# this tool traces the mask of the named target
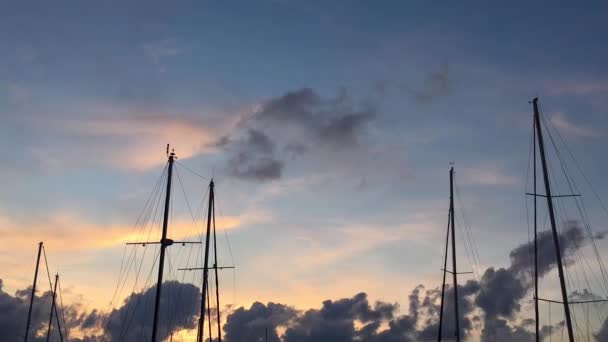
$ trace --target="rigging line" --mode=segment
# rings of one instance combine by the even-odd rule
[[[159,177],[155,185],[155,188],[148,198],[145,206],[137,220],[135,227],[140,226],[139,232],[137,233],[136,240],[141,240],[147,230],[148,232],[146,241],[149,241],[151,226],[148,225],[149,222],[154,222],[154,221],[160,200],[160,193],[162,190],[166,180],[165,174],[167,170],[167,164],[159,176]],[[123,272],[124,279],[122,281],[122,286],[121,284],[120,276],[118,284],[120,287],[118,294],[113,298],[117,301],[121,296],[128,279],[128,273],[131,268],[131,266],[135,264],[137,255],[137,248],[135,247],[130,254],[128,263],[130,267]],[[142,262],[143,264],[147,249],[146,247],[142,256]],[[111,306],[115,305],[118,302],[113,302]]]
[[[139,281],[139,277],[145,260],[145,255],[147,250],[147,246],[146,246],[142,255],[140,264],[136,272],[136,277],[135,275],[134,284],[131,293],[131,295],[135,294],[136,292],[137,285]],[[135,308],[137,307],[137,302],[134,304],[132,300],[130,300],[128,304],[126,309],[127,315],[131,312],[131,309],[133,305],[135,305],[133,312],[135,312]],[[154,261],[153,263],[152,270],[156,261],[157,256]],[[144,288],[146,286],[149,280],[145,281]],[[150,275],[149,274],[148,279],[149,279]]]
[[[227,231],[227,229],[223,229],[224,234],[228,249],[231,260],[232,267],[236,265],[229,237]],[[236,268],[232,268],[233,278],[233,304],[237,303],[237,299],[236,272]],[[217,207],[220,217],[225,217],[222,210],[221,201],[217,201],[217,196],[214,192],[214,209]],[[219,202],[219,207],[218,205]]]
[[[602,287],[607,290],[606,277],[604,272],[602,257],[596,252],[596,257],[604,282],[598,280],[595,272],[593,272],[591,266],[581,251],[577,250],[577,255],[581,265],[577,265],[582,269],[583,277],[589,289],[592,289],[588,279],[587,274],[584,269],[585,264],[588,267],[592,275],[600,285],[600,289]],[[559,151],[551,133],[549,130],[550,124],[545,121],[545,126],[546,126],[561,167],[569,188],[571,192],[577,191],[579,190],[574,179],[568,175],[567,167]],[[584,226],[585,226],[587,235],[592,244],[594,252],[597,250],[594,239],[593,233],[590,226],[590,222],[586,214],[586,210],[584,207],[583,200],[579,203],[578,199],[575,199],[575,202]],[[599,307],[596,306],[596,312],[600,315]],[[553,130],[559,133],[553,126]],[[562,145],[566,145],[564,140]]]
[[[144,208],[137,220],[136,226],[141,225],[140,231],[137,235],[137,239],[140,240],[146,229],[151,218],[153,210],[155,213],[158,209],[158,205],[160,198],[159,194],[165,183],[165,179],[164,175],[168,167],[165,167],[156,183],[154,191],[150,195]],[[121,268],[121,272],[117,284],[117,290],[110,304],[111,307],[116,304],[123,291],[127,281],[129,271],[136,261],[137,253],[136,254],[137,249],[135,246],[129,255],[127,263],[128,268],[124,269]],[[111,312],[109,319],[113,316]],[[125,251],[127,246],[125,244]],[[156,202],[156,205],[152,204]],[[144,251],[144,257],[145,255],[145,249]],[[156,201],[154,201],[155,197]]]
[[[549,301],[548,306],[548,311],[549,329],[549,338],[550,342],[552,342],[553,329],[552,329],[553,327],[551,323],[551,304]]]
[[[462,227],[464,227],[464,232],[463,236],[460,240],[464,240],[464,245],[466,253],[472,268],[474,278],[479,281],[479,275],[478,271],[480,267],[480,263],[479,258],[475,255],[477,255],[476,247],[472,239],[471,235],[470,228],[467,228],[467,224],[464,218],[462,218],[462,222],[459,222],[459,224],[462,223]]]
[[[466,251],[470,262],[473,269],[475,279],[479,281],[479,269],[481,264],[479,255],[475,241],[471,230],[465,217],[464,204],[461,198],[459,193],[459,189],[457,184],[455,184],[455,188],[456,198],[459,205],[459,210],[462,217],[462,225],[464,228],[464,237],[465,241],[467,240],[470,247],[473,261],[471,259],[468,255],[467,246],[465,242],[465,253]]]
[[[221,311],[219,297],[220,299],[219,292],[219,281],[218,266],[219,266],[217,250],[217,235],[216,230],[215,207],[215,199],[214,197],[213,215],[212,213],[213,223],[213,235],[214,243],[213,241],[214,255],[215,276],[216,290],[216,306],[217,314],[218,336],[218,340],[221,341]]]
[[[119,341],[122,341],[126,337],[125,335],[129,328],[134,317],[142,297],[144,297],[145,292],[145,288],[149,283],[154,270],[154,266],[158,259],[160,254],[160,250],[156,254],[155,258],[153,262],[153,266],[150,271],[142,289],[141,295],[136,298],[133,310],[129,314],[129,310],[127,310],[127,317],[129,317],[127,320],[127,324],[121,327],[121,331],[119,337]],[[145,304],[149,303],[151,296],[145,300],[144,307],[148,306]],[[134,290],[132,294],[136,294]],[[128,302],[130,303],[133,301],[131,300]]]
[[[459,210],[461,215],[463,226],[465,229],[465,239],[466,237],[470,246],[474,264],[473,266],[477,268],[476,273],[481,265],[481,258],[480,258],[476,242],[470,226],[467,219],[464,207],[464,203],[460,197],[458,186],[456,184],[456,192],[457,200],[459,203]],[[478,277],[479,275],[477,272],[476,276]]]
[[[177,168],[176,169],[176,174],[178,179],[178,183],[181,189],[192,219],[195,226],[196,226],[196,220],[189,202],[181,177]],[[189,249],[187,255],[187,259],[185,265],[185,266],[189,265],[189,264],[191,257],[193,245],[189,245],[188,247]],[[182,287],[180,287],[178,291],[178,295],[177,300],[179,302],[181,301]],[[183,283],[185,278],[186,272],[183,272],[182,275],[181,282]],[[177,309],[175,307],[174,314]],[[173,317],[172,315],[172,319],[173,321]]]
[[[528,240],[529,250],[528,248],[531,274],[535,274],[535,263],[534,248],[532,238],[530,214],[528,195],[524,194],[524,204],[526,212],[526,219],[528,236]],[[532,131],[530,137],[528,160],[526,172],[526,177],[525,192],[529,192],[528,191],[530,184],[530,165],[535,163],[535,158],[533,161],[533,157],[536,150],[535,141],[535,125],[533,120],[532,125]],[[534,235],[534,242],[538,238]],[[536,196],[536,189],[533,189],[533,191]],[[534,165],[533,170],[536,170],[535,165]],[[535,173],[532,177],[536,177]],[[537,215],[537,211],[533,214]],[[536,310],[538,305],[535,305]],[[536,201],[536,198],[533,199]],[[535,325],[538,327],[538,324]]]
[[[42,245],[43,255],[44,255],[45,265],[49,282],[50,290],[51,292],[53,288],[49,270],[47,257],[46,254],[45,247],[46,246]]]
[[[135,223],[135,227],[133,228],[136,228],[141,221],[141,219],[145,217],[143,214],[147,212],[148,206],[152,204],[151,201],[155,198],[155,194],[162,188],[161,185],[164,184],[165,176],[167,169],[168,165],[165,165],[156,182],[152,192],[151,192],[146,201],[146,202]]]
[[[177,168],[176,169],[176,173],[178,181],[178,185],[179,184],[183,194],[186,203],[193,221],[194,222],[196,221],[187,195]]]
[[[146,229],[149,224],[150,228],[151,228],[154,223],[158,211],[160,200],[161,200],[160,191],[158,191],[156,205],[154,206],[151,205],[149,210],[143,223],[143,229],[138,238],[141,239],[141,236]],[[128,279],[128,273],[132,266],[136,265],[137,259],[137,250],[138,246],[134,246],[133,249],[131,261],[128,268],[125,272],[125,277],[117,298],[121,297],[123,291],[125,286]],[[145,262],[145,258],[148,249],[148,245],[146,245],[142,254],[141,261],[137,269],[131,294],[135,293],[135,292],[143,264]],[[132,305],[132,301],[129,301],[126,312],[128,313]],[[148,229],[148,236],[146,241],[149,241],[152,229]],[[161,185],[161,189],[165,182],[163,181]],[[112,316],[111,312],[109,319],[111,320]],[[109,325],[110,321],[106,324]]]
[[[62,294],[61,283],[58,278],[59,297],[60,299],[60,306],[62,315],[64,331],[65,331],[66,341],[69,341],[68,331],[67,327],[67,323],[65,317],[64,304],[63,306]],[[58,319],[60,318],[58,317],[57,317]]]
[[[465,254],[468,260],[470,265],[473,266],[474,264],[472,261],[469,251],[469,249],[465,241],[466,241],[466,237],[463,236],[467,234],[459,234],[459,238],[460,242],[464,248],[465,252]],[[458,221],[456,214],[455,216],[456,221],[457,219],[457,224],[460,226],[464,227],[464,225],[461,225],[461,223],[459,219]],[[475,269],[474,267],[471,268]]]
[[[596,259],[597,259],[604,282],[605,289],[608,295],[608,287],[606,287],[608,277],[605,266],[596,245],[595,240],[588,215],[584,204],[584,200],[580,197],[580,204],[578,198],[575,198],[575,202],[593,248]],[[548,133],[554,146],[568,185],[572,193],[575,190],[580,193],[579,187],[573,177],[569,177],[567,169],[567,166],[564,161],[550,132]],[[587,181],[590,187],[593,190],[592,186],[568,147],[565,141],[557,129],[551,125],[552,129],[556,132],[558,137],[569,153],[579,171]],[[599,197],[599,202],[603,207],[603,203]],[[548,127],[550,126],[550,122],[544,124]],[[594,192],[598,198],[597,193]]]
[[[188,171],[202,179],[206,181],[207,181],[211,180],[207,177],[203,176],[185,165],[178,161],[175,161],[175,163],[179,165]]]
[[[460,190],[455,178],[455,186],[456,198],[459,205],[459,210],[463,221],[463,225],[465,228],[465,234],[469,241],[469,245],[471,246],[473,257],[475,264],[471,266],[479,267],[481,264],[481,259],[479,256],[477,245],[473,234],[470,226],[466,217],[466,212],[464,202],[460,194]],[[479,275],[477,272],[477,278]]]

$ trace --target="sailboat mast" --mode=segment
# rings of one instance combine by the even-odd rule
[[[452,271],[453,276],[454,298],[455,322],[455,333],[456,341],[460,342],[460,330],[459,317],[458,294],[457,269],[456,254],[455,229],[454,192],[454,170],[453,166],[450,170],[450,219],[451,223],[452,251],[452,259],[453,267]]]
[[[52,295],[52,303],[49,321],[46,339],[46,342],[49,342],[50,338],[51,329],[53,320],[53,313],[55,313],[57,320],[57,326],[60,336],[61,341],[63,341],[63,337],[60,325],[59,318],[56,307],[56,299],[57,287],[59,279],[59,274],[56,274],[55,279],[54,287]]]
[[[36,287],[39,268],[41,254],[43,243],[44,242],[40,242],[38,248],[37,260],[36,263],[34,279],[32,287],[30,302],[28,311],[28,315],[25,334],[24,341],[25,342],[27,342],[28,338],[31,321],[31,318],[33,303],[35,296]]]
[[[537,233],[537,172],[536,149],[536,133],[533,129],[533,189],[534,197],[533,195],[534,207],[534,297],[535,319],[535,341],[540,342],[539,326],[540,324],[539,314],[538,287],[538,256]]]
[[[541,126],[540,120],[540,116],[538,108],[538,98],[534,98],[533,101],[534,117],[542,165],[545,187],[547,203],[552,231],[557,263],[562,296],[564,308],[566,324],[568,332],[569,341],[574,342],[574,336],[568,299],[563,267],[560,244],[557,229],[552,197],[549,177],[548,173]]]
[[[220,306],[219,287],[218,264],[217,245],[217,241],[215,221],[215,207],[213,207],[213,213],[212,215],[213,219],[213,223],[214,257],[214,268],[215,274],[216,304],[217,318],[218,338],[218,342],[222,341],[221,327]]]
[[[175,153],[171,152],[168,159],[168,173],[164,213],[162,236],[160,243],[160,251],[158,275],[154,312],[154,316],[151,342],[157,342],[158,321],[159,317],[161,292],[162,288],[163,276],[165,253],[166,247],[170,246],[174,241],[167,239],[167,232],[169,215],[170,205],[171,185],[173,165],[175,157]]]
[[[443,275],[441,295],[440,313],[439,320],[438,338],[438,342],[441,342],[442,338],[442,334],[443,312],[444,306],[445,288],[446,282],[447,264],[450,232],[450,226],[451,210],[448,216],[448,221],[445,246],[445,250],[443,268]]]
[[[201,308],[199,322],[199,327],[197,337],[197,342],[203,342],[204,323],[205,307],[206,302],[208,287],[208,270],[209,252],[210,240],[211,226],[212,216],[214,205],[214,182],[212,178],[209,187],[209,198],[206,236],[205,247],[205,252],[203,268],[203,286],[201,300]]]

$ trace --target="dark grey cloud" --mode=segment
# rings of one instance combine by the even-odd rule
[[[154,306],[156,291],[156,285],[141,293],[135,293],[126,298],[122,306],[112,311],[103,321],[103,328],[106,336],[113,341],[129,341],[146,340],[150,338],[152,329]],[[159,319],[160,324],[158,334],[160,340],[167,338],[171,332],[181,329],[194,329],[197,325],[197,317],[200,306],[200,289],[191,284],[183,284],[175,281],[163,282],[161,298],[161,308]]]
[[[114,310],[109,314],[97,310],[85,311],[80,303],[75,303],[63,306],[63,313],[59,311],[60,316],[65,317],[65,324],[69,330],[76,329],[86,333],[83,338],[74,338],[70,337],[70,341],[81,342],[114,341],[128,341],[145,340],[144,336],[150,336],[155,292],[156,286],[141,293],[129,296],[120,308]],[[167,310],[161,310],[159,335],[163,340],[173,331],[184,328],[190,329],[195,328],[199,305],[199,289],[192,284],[181,284],[177,282],[164,282],[163,287],[163,293],[161,297],[161,304]],[[12,341],[22,340],[24,335],[30,296],[31,288],[19,290],[12,296],[3,291],[0,278],[0,336],[4,339]],[[52,298],[52,293],[48,291],[35,297],[32,316],[30,341],[39,342],[46,340],[46,333],[44,338],[35,338],[34,333],[47,330]],[[52,334],[58,337],[54,322]]]
[[[560,236],[560,242],[561,254],[566,262],[570,262],[572,256],[585,242],[585,236],[583,231],[573,220],[565,223]],[[539,260],[538,269],[539,276],[543,276],[556,266],[556,257],[552,233],[549,231],[545,231],[538,234],[537,238],[538,262]],[[519,276],[532,277],[531,258],[531,254],[533,250],[533,243],[522,245],[510,252],[511,265],[510,269]]]
[[[301,312],[287,305],[275,303],[254,303],[249,309],[239,308],[229,313],[224,328],[226,342],[263,341],[267,329],[269,341],[280,342],[368,341],[372,342],[411,341],[435,341],[438,329],[441,289],[437,287],[426,289],[420,284],[409,293],[409,306],[406,314],[399,315],[399,304],[383,302],[370,303],[365,293],[360,293],[350,298],[324,301],[321,308]],[[511,265],[507,268],[487,268],[479,281],[470,280],[459,286],[460,327],[464,337],[470,336],[473,331],[481,331],[481,341],[533,341],[533,321],[529,319],[518,320],[522,302],[529,296],[532,285],[529,268],[530,242],[517,247],[510,253]],[[76,328],[101,337],[88,336],[76,341],[87,342],[105,340],[145,340],[151,333],[153,305],[156,288],[152,287],[141,293],[131,294],[122,305],[108,314],[95,310],[86,312],[77,304],[65,307],[66,324],[72,329]],[[199,305],[199,290],[195,285],[166,282],[163,288],[160,337],[165,339],[172,331],[195,328]],[[0,336],[19,338],[23,333],[29,295],[29,289],[18,290],[13,297],[2,291],[2,283],[0,279]],[[560,235],[565,261],[570,262],[575,252],[587,242],[583,237],[582,229],[572,222],[567,224]],[[444,304],[443,341],[455,340],[454,288],[447,285]],[[51,293],[47,292],[36,298],[32,328],[34,332],[44,329],[49,312]],[[274,151],[274,145],[262,134],[249,131],[251,144],[259,150]],[[543,274],[551,271],[556,264],[548,259],[555,252],[549,247],[542,247],[542,253],[547,259],[542,262]],[[588,290],[571,292],[571,298],[581,300],[600,298]],[[597,335],[599,341],[608,335],[608,323],[604,323]],[[542,234],[538,240],[551,247],[552,238]],[[550,327],[544,325],[541,330],[543,337],[548,335]]]
[[[252,180],[265,181],[280,178],[284,165],[283,161],[276,159],[275,154],[275,143],[266,135],[262,132],[254,129],[249,129],[246,134],[246,137],[236,143],[233,147],[234,151],[228,161],[228,169],[230,174],[235,177],[247,180]]]
[[[228,171],[232,176],[247,180],[267,181],[281,178],[285,167],[289,161],[305,154],[321,150],[325,153],[336,153],[358,148],[361,143],[361,137],[367,126],[376,116],[375,107],[370,104],[355,104],[346,91],[342,91],[335,97],[325,98],[310,88],[302,88],[265,101],[260,107],[240,122],[233,131],[216,141],[213,146],[225,149],[229,154],[227,165]]]
[[[420,103],[428,103],[433,101],[438,98],[448,95],[452,91],[453,85],[453,76],[450,71],[449,65],[447,62],[441,64],[438,68],[428,73],[421,83],[415,86],[404,86],[405,89],[414,100]]]
[[[491,319],[486,319],[482,330],[481,339],[482,341],[503,342],[510,342],[514,341],[523,342],[532,342],[536,340],[533,326],[534,324],[533,320],[524,320],[521,325],[510,326],[506,320],[502,319],[493,318]],[[539,332],[541,341],[550,334],[550,326],[543,326]]]
[[[255,304],[248,310],[241,307],[228,317],[225,327],[228,342],[258,341],[265,327],[269,327],[269,337],[274,341],[295,342],[330,341],[413,342],[436,341],[438,329],[441,294],[441,287],[426,289],[421,285],[410,291],[408,312],[404,315],[397,315],[398,304],[378,302],[371,306],[365,293],[334,301],[326,300],[321,308],[298,312],[287,306],[279,304]],[[532,283],[530,275],[530,242],[517,247],[510,253],[511,265],[507,268],[487,268],[479,281],[470,280],[459,286],[459,320],[463,337],[468,337],[475,331],[481,331],[482,342],[523,341],[534,341],[533,319],[518,319],[524,301],[530,294]],[[586,243],[582,229],[570,221],[561,231],[560,240],[565,262],[571,262],[574,253]],[[443,341],[455,341],[454,288],[447,285],[444,300]],[[543,232],[539,237],[542,260],[540,264],[543,275],[556,268],[552,237]],[[587,291],[573,293],[572,298],[590,298],[595,295]],[[544,325],[541,329],[541,340],[548,335],[551,327]],[[608,332],[607,322],[598,335],[604,337]],[[283,328],[284,336],[277,335],[277,328]],[[270,319],[274,315],[281,318]]]
[[[296,317],[297,311],[290,307],[280,304],[269,303],[267,305],[257,302],[251,305],[250,309],[246,309],[242,307],[236,310],[229,315],[226,323],[223,328],[225,332],[225,341],[242,341],[261,342],[265,340],[266,330],[268,333],[268,341],[273,342],[279,342],[280,340],[276,328],[282,326],[286,326],[290,321]]]
[[[18,341],[23,339],[29,306],[31,291],[31,287],[25,289],[17,290],[14,296],[4,292],[2,279],[0,279],[0,335],[3,340],[12,341]],[[48,291],[35,296],[32,311],[29,340],[35,342],[41,342],[46,340],[46,332],[52,301],[52,292]],[[89,313],[83,312],[78,304],[68,305],[63,307],[63,314],[59,306],[59,313],[62,317],[61,325],[63,330],[63,317],[65,317],[65,323],[69,328],[82,327],[83,319]],[[58,333],[56,329],[56,321],[54,321],[51,334],[58,339]],[[38,332],[43,332],[44,338],[34,336]],[[92,338],[86,337],[82,341],[93,342]]]
[[[516,313],[520,311],[520,300],[528,293],[528,285],[524,283],[510,270],[502,268],[496,270],[492,267],[485,271],[480,281],[482,289],[479,294],[476,300],[476,304],[484,310],[487,318],[494,318],[500,316],[510,318]]]

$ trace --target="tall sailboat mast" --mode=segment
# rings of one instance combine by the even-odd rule
[[[203,270],[203,280],[201,298],[201,304],[196,342],[203,342],[205,314],[209,323],[209,338],[212,339],[211,315],[210,304],[209,281],[209,270],[214,269],[216,292],[216,299],[217,311],[216,315],[217,323],[217,338],[218,342],[222,342],[221,321],[219,291],[219,270],[228,269],[234,269],[234,266],[218,266],[217,241],[215,221],[215,184],[212,178],[209,187],[209,196],[208,203],[206,235],[205,242],[204,259],[202,267],[179,268],[178,271],[186,271]],[[214,262],[212,267],[209,267],[209,257],[212,234],[213,233]]]
[[[24,342],[27,342],[30,328],[32,311],[33,303],[35,296],[36,287],[40,261],[43,242],[40,242],[38,248],[37,258],[35,270],[34,279],[32,287],[30,302],[28,312],[27,322],[26,327],[24,339]]]
[[[538,275],[538,243],[537,238],[538,234],[537,205],[537,176],[536,143],[536,133],[533,128],[533,185],[534,197],[533,195],[534,211],[534,298],[535,320],[535,341],[540,342],[540,338],[539,329],[540,325],[539,310]]]
[[[555,251],[563,303],[567,330],[568,334],[569,342],[574,342],[574,334],[572,324],[564,273],[561,251],[559,238],[557,230],[554,208],[549,176],[548,172],[545,152],[538,105],[538,98],[533,98],[534,119],[538,140],[538,145],[541,158],[543,174],[545,186],[545,197],[547,201]]]
[[[173,165],[175,158],[175,152],[170,152],[168,158],[168,171],[165,203],[164,212],[162,235],[160,242],[160,252],[157,284],[154,311],[154,316],[151,342],[157,342],[158,325],[160,306],[160,301],[162,288],[165,253],[166,247],[172,245],[174,241],[170,239],[167,239],[167,233],[170,205],[171,185]],[[167,145],[167,153],[169,147]]]
[[[459,316],[458,293],[457,270],[456,253],[455,230],[455,222],[454,199],[454,169],[453,166],[450,170],[450,204],[451,220],[452,254],[452,261],[453,267],[452,272],[453,276],[454,298],[455,322],[455,331],[456,341],[460,342],[460,331]]]
[[[456,252],[455,225],[454,202],[454,168],[451,166],[450,173],[450,204],[448,225],[448,229],[446,237],[446,243],[444,263],[442,288],[438,337],[438,341],[441,342],[442,338],[442,330],[445,288],[446,282],[446,273],[452,273],[453,277],[454,299],[455,327],[454,335],[457,342],[460,342],[461,335],[460,330],[459,313],[458,296],[457,265]],[[447,261],[448,249],[450,237],[451,232],[452,258],[452,271],[447,271]]]
[[[207,221],[206,235],[205,248],[205,252],[203,268],[203,282],[201,300],[201,306],[199,322],[199,326],[197,336],[197,342],[203,342],[204,323],[205,311],[205,305],[208,298],[208,272],[209,250],[210,240],[211,226],[212,214],[214,206],[214,183],[213,179],[210,181],[209,188],[208,212]],[[219,312],[219,306],[218,309]]]

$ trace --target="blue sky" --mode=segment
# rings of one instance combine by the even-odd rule
[[[544,115],[561,132],[600,195],[608,194],[608,183],[603,180],[605,138],[608,126],[607,5],[602,3],[529,2],[359,1],[267,1],[100,2],[76,1],[4,3],[0,19],[0,109],[2,141],[0,175],[6,180],[0,195],[0,222],[4,235],[17,236],[0,247],[4,286],[12,290],[28,286],[37,240],[46,239],[53,266],[63,273],[74,299],[83,294],[89,306],[100,306],[113,288],[122,250],[120,238],[134,223],[165,162],[164,145],[171,142],[183,165],[207,177],[213,173],[218,183],[218,203],[226,222],[237,268],[236,284],[226,279],[226,288],[236,287],[235,305],[247,305],[255,300],[284,302],[301,308],[318,307],[323,299],[347,297],[364,290],[373,298],[406,303],[409,290],[420,283],[438,285],[448,199],[448,164],[455,160],[459,188],[484,266],[507,266],[509,250],[528,240],[524,197],[531,127],[531,97],[540,96]],[[345,146],[323,145],[320,138],[291,125],[288,132],[257,119],[255,113],[271,101],[308,87],[328,106],[339,102],[343,111],[374,113],[357,129],[355,139]],[[276,144],[273,156],[283,162],[280,176],[264,179],[241,178],[230,172],[230,159],[246,144],[247,124],[252,122]],[[206,181],[182,169],[187,195],[196,203],[204,194]],[[110,231],[116,240],[79,243],[73,237],[100,236]],[[294,138],[308,146],[305,153],[290,155],[287,148]],[[227,150],[214,144],[223,137],[232,137],[234,143]],[[176,210],[176,221],[187,221],[188,212]],[[589,209],[601,219],[599,205]]]

